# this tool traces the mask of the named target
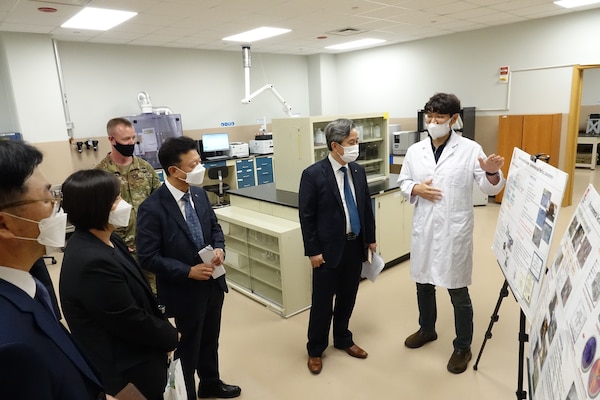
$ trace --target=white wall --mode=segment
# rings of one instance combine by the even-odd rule
[[[571,80],[570,64],[599,64],[600,9],[567,15],[349,53],[308,57],[252,53],[251,93],[267,83],[273,84],[296,113],[306,116],[319,109],[325,114],[345,114],[387,111],[392,118],[413,117],[433,93],[443,91],[457,93],[464,106],[476,106],[481,114],[500,114],[568,112]],[[148,91],[155,106],[167,106],[182,116],[184,130],[218,127],[223,122],[233,122],[237,125],[256,124],[264,115],[269,120],[285,116],[277,99],[268,91],[256,97],[250,105],[242,105],[240,101],[244,94],[244,75],[241,52],[226,52],[69,42],[59,42],[58,46],[75,137],[103,136],[106,120],[115,116],[140,114],[136,96],[139,91]],[[65,133],[63,111],[49,35],[2,33],[16,107],[16,120],[29,141],[63,140]],[[498,81],[499,66],[508,65],[513,71],[511,87]]]
[[[58,46],[66,90],[69,99],[71,119],[75,123],[75,137],[99,136],[104,135],[106,122],[114,116],[136,115],[141,113],[137,100],[137,93],[145,90],[150,96],[154,106],[166,106],[182,116],[183,129],[197,129],[220,126],[222,122],[233,122],[237,125],[256,124],[258,119],[266,116],[268,121],[286,116],[280,103],[270,91],[263,92],[246,105],[241,103],[245,90],[241,46],[240,53],[167,48],[59,42]],[[292,106],[293,112],[308,115],[308,69],[306,56],[280,56],[264,54],[252,54],[252,65],[250,69],[250,94],[268,83],[273,84],[282,97]]]
[[[45,35],[4,33],[2,35],[6,59],[7,73],[11,81],[14,108],[13,119],[19,122],[11,125],[17,125],[25,140],[36,143],[64,140],[68,139],[56,66],[54,60],[54,52],[51,41]]]
[[[453,92],[461,99],[464,106],[476,106],[480,112],[487,109],[493,114],[506,113],[568,112],[571,82],[571,67],[544,69],[570,64],[594,64],[600,62],[600,54],[597,50],[600,33],[600,9],[590,11],[467,32],[436,38],[338,55],[337,63],[340,113],[351,113],[374,111],[389,111],[391,116],[405,117],[415,115],[415,110],[420,109],[434,92]],[[508,99],[508,85],[499,83],[498,74],[500,66],[510,66],[512,70],[536,69],[530,72],[515,72],[512,77],[511,95]],[[503,110],[509,103],[511,110]]]
[[[19,125],[16,119],[16,112],[13,101],[13,96],[12,87],[8,70],[8,65],[2,37],[0,37],[0,122],[0,133],[5,132],[19,132],[20,130]]]

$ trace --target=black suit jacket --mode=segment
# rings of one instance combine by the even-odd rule
[[[109,394],[116,394],[130,381],[122,373],[127,370],[135,370],[137,374],[144,377],[144,383],[132,381],[142,391],[147,388],[155,393],[162,393],[166,383],[166,371],[167,353],[175,348],[178,342],[176,330],[159,310],[148,283],[141,270],[129,253],[125,244],[114,232],[111,237],[114,248],[108,246],[88,231],[76,230],[67,242],[60,277],[60,297],[65,318],[75,339],[97,368]]]
[[[34,277],[40,281],[45,287],[48,291],[54,312],[58,319],[62,319],[61,311],[58,303],[53,283],[49,274],[46,263],[43,257],[37,260],[33,265],[29,272]]]
[[[203,281],[187,278],[191,267],[202,262],[188,226],[176,201],[166,185],[162,185],[143,202],[138,209],[136,243],[137,252],[141,267],[157,274],[157,285],[159,301],[166,306],[167,316],[180,316],[196,312],[190,305],[197,304],[201,298],[207,295],[207,287],[213,279]],[[204,189],[191,186],[191,197],[203,231],[205,242],[215,248],[225,248],[223,233]],[[218,277],[220,287],[227,291],[225,276]]]
[[[104,392],[97,375],[62,325],[39,303],[22,290],[10,283],[0,279],[0,314],[2,321],[0,327],[0,399],[23,400],[35,399],[44,400],[80,400],[105,399]]]
[[[329,159],[327,156],[304,170],[301,178],[299,194],[299,214],[306,256],[322,254],[326,263],[320,268],[335,268],[339,263],[342,256],[346,240],[346,225],[345,212],[335,176]],[[366,250],[368,243],[375,243],[375,223],[371,200],[364,168],[353,161],[347,165],[352,177],[361,225],[361,235],[362,245]]]

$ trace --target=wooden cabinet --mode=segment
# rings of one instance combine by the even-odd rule
[[[376,223],[376,230],[377,250],[381,255],[385,264],[405,256],[410,253],[412,219],[413,207],[402,195],[399,189],[392,191],[383,193],[372,198]]]
[[[277,178],[275,182],[277,189],[294,192],[298,192],[301,174],[303,170],[315,162],[327,156],[328,151],[323,132],[328,123],[339,118],[348,118],[353,120],[357,126],[359,134],[359,157],[356,161],[365,167],[368,182],[385,179],[388,175],[389,165],[388,123],[387,114],[382,113],[378,114],[369,114],[342,116],[328,116],[297,118],[273,119],[272,124],[274,153],[273,158],[273,166]]]
[[[308,308],[311,303],[311,266],[303,252],[300,223],[238,207],[231,206],[214,210],[225,235],[226,256],[224,264],[228,283],[234,289],[244,294],[284,317],[288,317]]]
[[[502,170],[505,176],[507,175],[511,160],[514,147],[518,147],[527,153],[533,155],[541,153],[550,155],[549,163],[558,168],[562,114],[542,114],[540,115],[504,115],[499,117],[498,138],[498,154],[505,158],[505,162]],[[497,202],[501,202],[503,195],[503,191],[494,197]]]

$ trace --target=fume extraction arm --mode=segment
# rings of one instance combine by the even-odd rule
[[[143,113],[153,113],[158,115],[162,114],[166,115],[173,114],[173,111],[168,107],[162,106],[156,107],[152,106],[149,94],[144,91],[138,93],[137,98],[138,103]]]
[[[262,87],[254,92],[250,94],[250,70],[251,62],[250,49],[250,45],[246,44],[242,46],[243,63],[245,74],[245,97],[241,100],[242,104],[249,104],[253,98],[257,96],[267,90],[270,90],[273,94],[283,106],[283,110],[288,116],[293,117],[298,117],[298,114],[292,114],[292,108],[285,100],[275,88],[273,84],[266,84]]]

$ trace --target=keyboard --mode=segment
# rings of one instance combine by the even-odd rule
[[[230,156],[224,155],[220,156],[214,156],[206,157],[206,160],[209,161],[215,161],[228,160]]]

